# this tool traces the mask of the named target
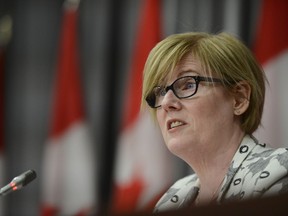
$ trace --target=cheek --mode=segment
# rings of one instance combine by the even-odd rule
[[[156,117],[157,121],[162,133],[162,135],[164,130],[165,124],[164,117],[161,111],[159,110],[160,111],[156,111]]]
[[[199,133],[204,131],[207,130],[216,130],[223,126],[223,124],[227,124],[234,120],[233,119],[233,109],[231,104],[229,101],[221,100],[217,100],[216,98],[211,100],[201,101],[199,99],[198,103],[193,104],[194,106],[189,107],[189,111],[191,114],[189,118],[189,121],[193,130]],[[221,101],[223,102],[218,102]]]
[[[210,123],[210,127],[223,127],[226,125],[232,124],[234,117],[232,105],[233,104],[228,101],[222,100],[222,102],[220,104],[219,102],[211,103],[211,107],[210,111],[208,115],[209,115]],[[216,128],[215,128],[216,130],[218,129]]]

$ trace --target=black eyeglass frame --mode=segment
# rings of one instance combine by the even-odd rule
[[[170,85],[166,87],[165,88],[165,95],[169,90],[173,90],[172,91],[177,98],[182,99],[191,97],[197,93],[198,88],[199,84],[201,81],[210,82],[222,82],[222,80],[218,78],[207,77],[197,76],[184,76],[178,78]],[[187,96],[181,97],[177,95],[175,89],[174,90],[174,85],[179,79],[183,79],[184,78],[193,78],[195,81],[196,87],[194,93],[191,93],[193,94]],[[161,105],[157,106],[155,106],[155,100],[156,102],[155,94],[151,93],[145,98],[145,99],[148,105],[152,108],[157,108],[161,107]],[[156,89],[154,88],[159,87],[161,86],[156,86],[152,89]]]

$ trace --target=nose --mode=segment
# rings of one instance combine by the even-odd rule
[[[181,108],[181,106],[180,99],[176,97],[172,90],[169,90],[165,95],[162,101],[162,104],[161,105],[163,109],[167,111],[172,110],[177,110]]]

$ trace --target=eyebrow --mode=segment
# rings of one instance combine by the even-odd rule
[[[193,70],[192,70],[188,69],[190,70],[184,70],[179,72],[177,76],[178,78],[188,73],[195,73],[195,75],[200,75],[197,71]]]
[[[195,73],[195,77],[196,76],[200,76],[200,75],[197,71],[189,69],[185,70],[181,70],[177,75],[176,79],[179,79],[177,78],[187,75],[185,76],[190,76],[185,74],[189,73]],[[164,80],[162,79],[157,86],[166,86],[167,84],[167,82],[168,80]],[[166,85],[163,85],[163,83],[166,83]],[[171,84],[173,82],[172,80]],[[193,76],[194,76],[194,75],[190,75]],[[167,79],[167,77],[165,78]]]

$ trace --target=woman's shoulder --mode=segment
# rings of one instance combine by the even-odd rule
[[[266,162],[266,163],[270,161],[276,160],[283,164],[281,165],[284,165],[288,167],[288,148],[283,148],[285,147],[279,148],[275,148],[268,146],[265,144],[260,144],[258,143],[253,150],[249,156],[249,160],[257,159],[261,159],[262,162]]]
[[[240,147],[230,169],[230,177],[228,190],[225,193],[225,199],[228,200],[235,199],[237,200],[260,197],[267,195],[279,194],[284,192],[288,192],[288,152],[287,148],[272,148],[253,139],[255,138],[246,137],[246,141],[242,142]]]
[[[268,164],[269,162],[274,160],[285,161],[284,165],[288,165],[288,148],[283,148],[285,147],[279,148],[274,148],[264,143],[260,143],[254,136],[250,135],[251,136],[246,136],[243,140],[240,146],[239,151],[241,154],[245,153],[247,154],[243,156],[244,161],[248,162],[248,163],[252,162],[263,163]]]
[[[251,151],[247,157],[243,162],[241,168],[247,171],[245,172],[249,172],[253,173],[253,176],[257,176],[262,179],[273,176],[284,177],[288,172],[288,149],[286,148],[274,148],[270,147],[265,144],[257,143],[256,145]]]
[[[288,187],[284,186],[288,183],[288,152],[287,148],[274,148],[268,147],[262,144],[257,144],[255,147],[243,162],[236,174],[234,179],[242,182],[240,185],[242,185],[242,192],[247,197],[260,197],[264,195],[268,189],[273,188],[273,194],[279,193],[284,190],[287,191]],[[283,182],[279,183],[280,180],[285,182],[285,185]],[[277,187],[273,187],[277,184]]]

